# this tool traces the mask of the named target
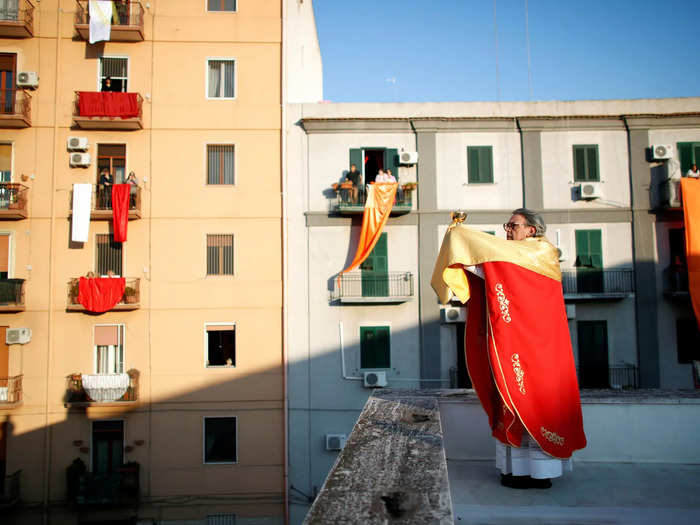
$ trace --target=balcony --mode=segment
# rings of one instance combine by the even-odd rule
[[[26,90],[0,90],[0,128],[14,128],[12,129],[26,128],[31,126],[31,97]]]
[[[0,219],[15,220],[24,219],[28,217],[27,208],[28,192],[30,188],[18,183],[6,183],[0,183]]]
[[[13,278],[11,279],[0,279],[0,312],[20,312],[25,310],[25,286],[25,280]]]
[[[639,374],[637,366],[629,364],[619,364],[606,367],[589,367],[582,369],[578,367],[576,370],[580,389],[599,389],[632,390],[639,388]]]
[[[0,407],[8,405],[16,405],[22,402],[22,381],[23,375],[16,375],[18,376],[4,377],[0,377]]]
[[[110,33],[110,41],[127,42],[139,42],[144,40],[144,11],[140,1],[127,0],[119,2],[118,0],[114,2],[113,10],[115,11],[112,18]],[[78,0],[75,21],[75,29],[79,36],[84,40],[89,41],[89,18],[88,0]]]
[[[75,93],[75,98],[73,104],[73,124],[75,128],[87,130],[119,130],[124,131],[143,129],[142,114],[142,104],[143,100],[140,94],[136,93],[106,92],[95,92],[81,91]]]
[[[138,400],[138,385],[139,371],[132,369],[126,373],[118,374],[72,374],[67,377],[67,385],[65,401],[66,405],[84,406],[98,404],[109,404],[132,403]]]
[[[20,488],[21,470],[17,470],[12,475],[5,476],[0,495],[0,510],[7,509],[17,504],[20,496]]]
[[[0,38],[28,38],[33,37],[34,5],[28,0],[15,0],[14,2],[10,1],[4,2],[0,4]]]
[[[85,472],[85,466],[82,461],[76,460],[66,469],[67,493],[68,499],[79,506],[102,507],[115,507],[132,506],[138,503],[139,493],[139,464],[135,462],[124,464],[109,472]]]
[[[666,297],[673,299],[690,300],[689,288],[688,271],[685,265],[672,266],[665,269],[663,273],[663,278],[664,286],[663,290]]]
[[[344,183],[338,185],[334,185],[333,190],[336,196],[329,198],[331,211],[344,215],[362,214],[363,213],[367,195],[363,187],[358,190],[357,202],[353,200],[352,191],[352,186]],[[413,189],[405,189],[399,186],[394,204],[391,211],[391,215],[402,215],[408,213],[412,210],[412,201]]]
[[[126,278],[126,285],[123,297],[120,300],[110,311],[126,311],[135,310],[140,308],[140,278]],[[80,278],[73,278],[68,283],[68,300],[67,311],[86,311],[84,306],[78,300]]]
[[[413,300],[414,292],[413,276],[411,272],[395,272],[373,273],[360,271],[342,274],[339,279],[334,279],[334,289],[330,300],[344,304],[383,303],[403,303]]]
[[[627,298],[635,292],[633,269],[626,269],[610,270],[582,268],[577,270],[562,270],[562,283],[565,300],[617,300]]]
[[[100,185],[93,185],[92,191],[91,208],[91,220],[112,220],[113,216],[111,193],[111,188],[106,188]],[[132,220],[141,218],[141,187],[134,187],[130,197],[128,219]],[[72,192],[71,195],[71,208],[70,212],[72,215]]]

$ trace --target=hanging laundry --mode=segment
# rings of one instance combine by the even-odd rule
[[[115,242],[125,242],[127,238],[128,216],[129,210],[130,192],[131,184],[117,184],[112,186],[113,229],[114,239]]]
[[[109,41],[111,34],[111,24],[113,4],[112,0],[89,0],[89,43],[92,44],[99,41]]]
[[[92,184],[73,184],[72,223],[71,241],[75,242],[87,242],[88,240],[91,210]]]
[[[124,295],[125,289],[125,277],[120,277],[92,278],[80,277],[79,284],[78,302],[88,311],[97,313],[101,313],[110,310],[121,300]]]

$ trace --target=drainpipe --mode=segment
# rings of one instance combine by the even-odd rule
[[[521,177],[522,199],[522,206],[527,207],[525,196],[526,187],[525,174],[524,158],[523,135],[521,127],[519,118],[514,117],[515,124],[518,130],[520,142],[521,169]]]

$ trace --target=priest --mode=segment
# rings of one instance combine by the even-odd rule
[[[570,470],[572,452],[586,446],[578,386],[563,297],[557,251],[545,238],[545,224],[539,215],[525,208],[515,209],[505,226],[507,241],[453,222],[445,236],[432,277],[432,285],[443,304],[455,296],[469,307],[465,333],[465,348],[467,367],[474,388],[487,415],[496,444],[496,466],[501,470],[501,484],[513,488],[550,488],[552,479]]]

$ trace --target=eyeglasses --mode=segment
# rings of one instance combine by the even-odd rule
[[[524,223],[520,223],[510,222],[508,223],[504,223],[503,226],[504,230],[508,231],[509,230],[514,230],[518,227],[520,226],[527,227],[528,225]]]

